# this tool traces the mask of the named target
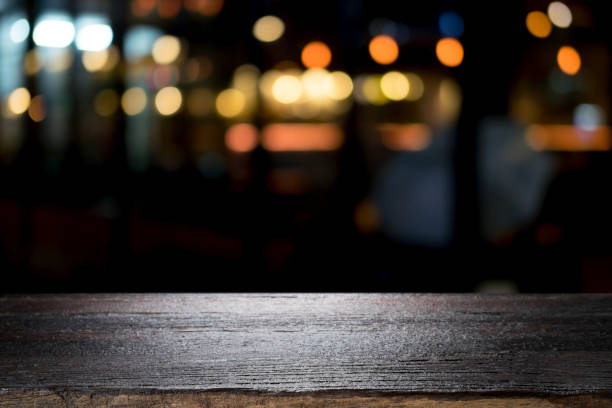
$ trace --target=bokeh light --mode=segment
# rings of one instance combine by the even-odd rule
[[[109,59],[109,51],[105,49],[101,51],[87,51],[83,52],[81,59],[83,65],[87,71],[92,72],[100,71],[104,69]]]
[[[325,91],[328,97],[335,100],[343,100],[349,97],[353,90],[353,82],[349,75],[344,72],[340,71],[335,71],[328,75],[325,81]]]
[[[54,50],[53,54],[47,56],[44,61],[44,66],[48,72],[52,72],[57,73],[65,71],[69,69],[72,64],[74,60],[74,54],[71,49],[63,49],[61,50]]]
[[[132,116],[137,115],[144,111],[147,104],[147,96],[145,92],[142,88],[138,87],[133,87],[126,90],[122,96],[121,101],[121,105],[123,109],[126,114]]]
[[[155,106],[157,110],[161,115],[168,116],[177,113],[182,105],[182,95],[179,89],[175,87],[169,86],[171,87],[164,87],[158,91],[155,97]]]
[[[409,91],[406,99],[410,101],[414,101],[418,100],[423,96],[424,92],[424,83],[420,76],[414,73],[406,73],[405,76],[409,83]]]
[[[160,17],[168,19],[177,16],[181,9],[182,5],[180,0],[158,0],[157,9],[158,13]]]
[[[66,47],[71,44],[74,39],[75,33],[75,29],[73,24],[67,16],[61,15],[52,15],[48,16],[43,16],[35,26],[33,33],[33,39],[35,44],[41,47],[62,48]]]
[[[239,90],[230,88],[219,93],[216,99],[215,104],[217,111],[222,117],[229,118],[233,118],[239,116],[245,108],[246,104],[246,96]]]
[[[100,51],[109,47],[113,39],[113,32],[110,26],[106,24],[89,24],[79,30],[76,37],[76,45],[79,50],[88,51]]]
[[[546,14],[542,12],[538,11],[532,11],[527,14],[526,21],[526,26],[529,32],[534,36],[540,38],[545,38],[549,36],[552,30],[552,26],[550,21]]]
[[[133,15],[137,17],[144,17],[151,13],[156,6],[157,0],[132,0],[131,9]]]
[[[306,95],[311,99],[315,100],[323,98],[327,96],[326,87],[329,74],[326,70],[322,69],[308,69],[303,73],[301,78],[302,82],[303,89]]]
[[[392,71],[385,74],[381,77],[380,86],[383,93],[387,98],[391,100],[398,101],[406,98],[409,92],[410,85],[408,79],[401,73],[396,71]]]
[[[251,151],[257,147],[258,141],[258,133],[257,129],[254,125],[247,123],[243,123],[239,124],[236,124],[232,126],[226,131],[225,140],[226,147],[231,151],[239,153],[243,153]]]
[[[27,75],[34,75],[39,72],[42,67],[42,63],[36,49],[34,49],[27,52],[24,58],[23,65],[24,70]]]
[[[547,10],[547,13],[550,20],[555,26],[562,28],[566,28],[570,26],[572,22],[572,14],[569,8],[563,3],[558,1],[553,1],[555,2],[550,3]]]
[[[272,15],[268,15],[260,18],[256,22],[253,27],[253,34],[255,38],[262,42],[273,42],[279,39],[283,34],[285,30],[285,26],[282,20],[277,17]]]
[[[395,40],[391,37],[387,35],[378,35],[371,40],[369,44],[369,53],[373,60],[379,64],[386,65],[390,64],[396,61],[399,55],[399,48]]]
[[[44,97],[41,95],[37,95],[32,98],[28,110],[28,114],[32,121],[39,122],[43,121],[46,117],[46,105]]]
[[[361,93],[366,102],[376,105],[382,105],[388,102],[388,100],[382,91],[380,85],[380,76],[374,75],[370,75],[366,77],[361,86]]]
[[[105,89],[99,92],[98,92],[94,99],[94,109],[97,114],[102,117],[108,117],[114,114],[117,110],[119,106],[119,96],[115,90],[111,89]]]
[[[156,63],[164,65],[173,63],[179,57],[181,50],[181,45],[179,39],[173,36],[168,35],[164,35],[157,39],[154,43],[152,49],[152,57]]]
[[[222,9],[224,4],[224,0],[199,0],[199,12],[204,15],[211,17],[217,15]]]
[[[601,106],[594,104],[579,104],[574,111],[574,125],[582,129],[589,131],[593,131],[604,124],[606,120],[605,110]]]
[[[439,40],[436,45],[436,55],[438,59],[442,64],[446,66],[453,67],[459,66],[462,62],[464,57],[464,52],[462,44],[458,40],[453,38],[448,37]]]
[[[301,55],[301,60],[305,67],[310,68],[325,68],[330,64],[332,56],[331,52],[329,48],[325,43],[319,41],[315,41],[307,44],[303,49]]]
[[[573,47],[569,46],[562,46],[559,50],[557,54],[557,60],[559,68],[565,73],[569,75],[574,75],[580,70],[581,66],[581,59],[579,54]]]
[[[15,43],[20,43],[26,40],[29,34],[30,30],[30,26],[26,18],[20,18],[12,24],[10,30],[9,35],[11,40]]]
[[[275,80],[272,89],[272,94],[274,98],[280,103],[287,104],[295,102],[301,97],[303,89],[300,80],[294,76],[290,75],[282,75]]]
[[[441,14],[438,21],[440,31],[444,36],[458,38],[463,34],[464,30],[464,23],[462,17],[454,11],[448,11]]]
[[[14,90],[9,94],[7,101],[7,106],[10,112],[15,115],[19,115],[25,112],[28,108],[30,104],[31,98],[30,92],[25,88],[21,87]]]

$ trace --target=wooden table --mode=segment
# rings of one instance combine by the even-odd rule
[[[513,296],[365,294],[194,294],[72,295],[0,296],[0,407],[248,407],[253,408],[276,407],[471,407],[612,407],[612,295]]]

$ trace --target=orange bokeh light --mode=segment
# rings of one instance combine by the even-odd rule
[[[274,123],[266,126],[262,132],[262,145],[266,150],[274,152],[303,151],[330,151],[337,150],[343,144],[343,133],[338,125],[329,123],[325,124],[285,123]]]
[[[258,141],[258,131],[254,125],[246,123],[232,125],[227,131],[225,135],[225,142],[228,149],[234,152],[242,153],[251,151],[256,148]]]
[[[463,60],[464,56],[464,50],[462,44],[456,39],[450,37],[446,38],[440,39],[436,45],[436,53],[437,57],[442,64],[451,67],[455,67],[461,64]]]
[[[533,11],[527,14],[525,23],[528,30],[533,36],[540,38],[544,38],[549,36],[552,29],[552,25],[547,15],[542,12],[538,11]]]
[[[330,64],[332,56],[331,52],[328,46],[322,42],[318,41],[314,41],[307,44],[304,48],[301,54],[301,59],[303,64],[308,68],[325,68]]]
[[[565,73],[569,75],[574,75],[580,70],[581,66],[581,59],[579,54],[573,47],[569,46],[562,46],[559,50],[557,56],[557,61],[560,69]]]
[[[171,18],[176,16],[180,12],[182,5],[180,0],[159,0],[158,8],[158,12],[161,17],[166,18]]]
[[[222,9],[224,4],[224,0],[200,0],[199,9],[200,13],[207,16],[214,16],[218,14]]]
[[[137,17],[144,17],[152,12],[156,5],[156,0],[132,0],[131,8],[133,14]]]
[[[390,64],[397,60],[399,53],[399,49],[397,43],[392,37],[385,35],[378,35],[371,40],[369,44],[369,51],[373,60],[379,64],[386,65]]]

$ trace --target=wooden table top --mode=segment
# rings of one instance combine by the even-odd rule
[[[612,295],[486,295],[322,294],[70,294],[64,295],[0,296],[0,406],[97,406],[196,406],[209,407],[336,406],[435,407],[556,406],[612,406]]]

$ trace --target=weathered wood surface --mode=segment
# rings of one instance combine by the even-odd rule
[[[48,295],[0,297],[0,407],[36,406],[65,407],[131,406],[224,407],[308,407],[323,406],[354,407],[503,407],[612,406],[612,295],[481,296],[475,295],[327,294],[171,294],[130,295]]]

